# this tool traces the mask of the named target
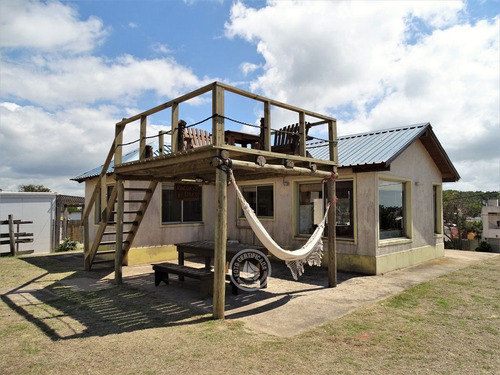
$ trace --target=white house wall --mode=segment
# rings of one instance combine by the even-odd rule
[[[56,193],[7,192],[2,192],[0,195],[0,220],[7,220],[9,214],[13,215],[14,220],[33,221],[33,224],[26,224],[20,225],[19,232],[33,233],[33,243],[19,243],[19,250],[34,250],[34,253],[47,253],[51,251],[51,247],[55,216]],[[9,245],[0,245],[0,252],[9,252]],[[0,226],[0,232],[7,233],[9,229],[7,225]],[[13,229],[18,230],[15,224]]]

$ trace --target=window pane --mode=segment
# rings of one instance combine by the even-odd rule
[[[274,217],[274,199],[273,188],[272,184],[267,186],[257,186],[257,210],[256,214],[260,217]]]
[[[183,209],[183,222],[197,222],[202,221],[202,188],[203,187],[199,186],[199,200],[186,200],[182,201]]]
[[[316,226],[314,223],[314,202],[319,200],[323,205],[323,200],[322,183],[311,183],[309,184],[300,184],[299,187],[299,234],[312,234],[314,231]]]
[[[173,188],[164,187],[162,191],[162,223],[177,222],[181,222],[181,201],[176,199],[175,194]]]
[[[336,235],[340,237],[354,238],[353,213],[353,181],[338,181],[336,184],[336,195],[338,199],[336,205]]]
[[[254,212],[258,213],[256,212],[257,200],[257,191],[255,186],[251,187],[243,187],[242,192],[243,195],[246,201],[254,211]],[[244,216],[242,212],[240,216]]]
[[[400,182],[379,180],[379,215],[380,239],[403,237],[405,232],[405,209],[404,205],[405,199],[405,184]]]

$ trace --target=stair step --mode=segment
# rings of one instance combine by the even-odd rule
[[[112,245],[116,244],[116,241],[102,241],[100,244],[100,246],[108,245]],[[129,244],[129,241],[123,241],[123,244]]]
[[[127,214],[133,214],[142,215],[142,211],[140,210],[133,210],[129,211],[125,211],[122,213]],[[112,211],[113,214],[115,214],[118,212],[116,211]]]
[[[136,221],[124,221],[123,224],[126,225],[136,225],[139,223]],[[112,222],[108,222],[108,225],[114,225],[118,224],[114,221]]]
[[[105,232],[104,231],[103,236],[106,235],[116,235],[116,232]],[[123,234],[129,234],[134,233],[134,231],[124,231]]]
[[[123,189],[126,191],[140,191],[150,193],[152,193],[152,190],[148,188],[131,187],[127,187]]]
[[[132,199],[127,199],[129,200],[124,200],[124,203],[147,203],[147,200],[139,199],[136,200]]]

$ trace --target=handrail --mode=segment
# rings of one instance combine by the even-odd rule
[[[82,219],[82,226],[84,221],[88,218],[92,209],[98,193],[98,189],[100,188],[100,183],[105,174],[106,174],[116,149],[116,137],[115,137],[108,154],[97,182],[90,199],[86,206]]]

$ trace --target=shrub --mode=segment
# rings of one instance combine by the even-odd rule
[[[55,249],[55,252],[64,252],[74,250],[77,248],[78,242],[73,240],[69,238],[65,238],[61,244]]]
[[[479,245],[480,246],[475,249],[477,251],[486,252],[490,252],[492,251],[492,247],[491,246],[488,242],[484,241],[481,241]]]

